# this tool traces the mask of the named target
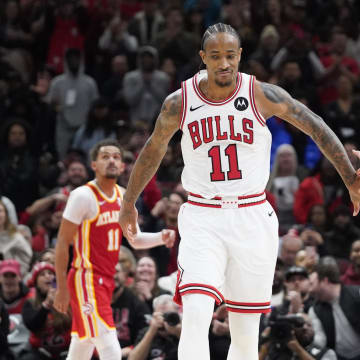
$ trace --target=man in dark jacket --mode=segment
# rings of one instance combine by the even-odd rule
[[[323,257],[319,263],[315,271],[311,275],[311,290],[316,299],[314,306],[310,309],[309,314],[312,320],[315,332],[315,344],[322,346],[326,346],[336,351],[339,360],[360,360],[360,286],[354,285],[342,285],[340,281],[340,273],[336,261],[331,257]]]

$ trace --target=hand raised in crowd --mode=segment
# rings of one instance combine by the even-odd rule
[[[54,288],[50,288],[47,293],[47,295],[43,303],[44,307],[48,309],[49,309],[53,306],[54,302],[56,289]]]
[[[303,302],[300,293],[296,291],[292,290],[290,290],[287,295],[287,299],[290,301],[289,312],[289,313],[296,314],[299,312],[301,312],[303,309]]]
[[[139,297],[144,301],[148,300],[148,299],[152,298],[151,287],[149,283],[145,281],[139,280],[134,283],[134,286]]]
[[[166,210],[168,203],[168,199],[167,197],[163,197],[158,201],[157,202],[151,211],[151,215],[154,217],[161,217],[166,211]]]

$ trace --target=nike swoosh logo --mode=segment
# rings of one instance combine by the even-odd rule
[[[194,108],[192,106],[190,107],[190,111],[194,111],[204,106],[204,104],[203,104],[199,106]]]
[[[272,212],[268,212],[268,216],[272,216],[272,215],[274,211],[270,211]]]

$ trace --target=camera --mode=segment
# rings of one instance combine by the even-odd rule
[[[271,329],[270,334],[270,338],[273,340],[285,343],[292,337],[292,330],[295,328],[301,328],[304,324],[304,320],[302,316],[296,314],[280,315],[275,314],[275,315],[270,317],[269,321],[269,325]]]
[[[176,312],[167,312],[163,314],[164,321],[170,326],[175,326],[179,324],[180,322],[180,317],[178,313]]]

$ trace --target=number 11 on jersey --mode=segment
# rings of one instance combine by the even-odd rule
[[[222,169],[221,159],[220,146],[218,145],[211,147],[209,151],[208,150],[208,155],[211,159],[212,165],[212,172],[210,173],[210,177],[211,181],[216,181],[233,180],[242,179],[242,173],[240,169],[239,169],[237,153],[236,144],[231,144],[226,147],[224,152],[228,159],[229,169],[226,173],[226,178],[225,173]]]
[[[108,246],[107,250],[110,251],[115,251],[119,250],[120,243],[119,240],[119,229],[112,229],[108,231]]]

